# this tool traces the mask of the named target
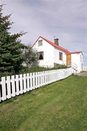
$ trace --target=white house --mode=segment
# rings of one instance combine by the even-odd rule
[[[75,69],[78,72],[82,71],[83,65],[83,53],[81,51],[75,52],[71,52],[68,50],[64,48],[59,45],[59,41],[58,39],[54,39],[54,42],[52,42],[49,40],[47,40],[47,39],[40,36],[33,45],[33,49],[37,51],[38,52],[38,56],[39,60],[38,59],[39,65],[39,66],[44,67],[54,67],[55,64],[59,64],[68,66],[72,66],[74,70]]]

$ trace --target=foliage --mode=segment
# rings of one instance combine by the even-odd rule
[[[22,95],[4,102],[0,104],[0,130],[3,131],[29,131],[87,131],[87,77],[72,76],[64,80],[45,86],[45,88],[40,88],[29,93],[29,92],[24,95]]]
[[[54,68],[59,68],[57,69],[66,68],[68,67],[66,65],[62,65],[55,63],[54,64]]]
[[[59,65],[55,67],[51,68],[46,67],[42,67],[35,65],[37,66],[29,67],[31,68],[25,67],[23,67],[20,71],[20,73],[24,73],[37,72],[51,70],[59,69],[63,69],[67,68],[67,67],[63,65]]]
[[[0,5],[0,73],[1,75],[6,74],[13,74],[19,72],[19,71],[21,68],[23,59],[22,56],[22,48],[24,47],[20,40],[19,39],[23,34],[24,33],[11,34],[9,31],[10,27],[11,29],[12,22],[10,22],[10,15],[4,16],[3,17],[2,8],[4,6]]]
[[[28,68],[32,67],[33,66],[37,66],[38,64],[37,60],[38,60],[37,56],[37,52],[36,52],[29,46],[27,46],[24,51],[23,57],[24,55],[23,59],[24,57],[24,62]]]

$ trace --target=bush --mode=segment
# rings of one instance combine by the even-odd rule
[[[66,65],[62,65],[54,63],[54,68],[60,69],[63,68],[67,68],[67,66]]]

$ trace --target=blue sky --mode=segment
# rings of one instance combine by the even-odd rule
[[[85,0],[1,0],[1,3],[6,4],[4,7],[4,11],[3,9],[4,14],[12,14],[11,19],[14,23],[12,26],[11,32],[14,33],[22,31],[27,32],[27,34],[21,38],[23,43],[24,43],[27,45],[32,44],[36,41],[37,37],[41,35],[42,36],[47,38],[51,40],[55,39],[53,38],[55,37],[59,38],[60,44],[62,46],[70,50],[71,51],[76,51],[80,50],[83,51],[84,55],[85,66],[86,64],[87,66],[87,12],[87,1]]]

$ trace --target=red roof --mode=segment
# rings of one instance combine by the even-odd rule
[[[83,52],[81,51],[74,51],[76,52],[71,52],[71,54],[78,54]]]
[[[59,50],[60,50],[66,53],[67,54],[71,54],[70,51],[69,51],[66,49],[62,47],[57,45],[53,42],[52,43],[49,39],[48,41],[47,39],[40,36],[41,37],[38,37],[43,39],[51,45]]]
[[[52,42],[49,40],[41,36],[39,36],[39,37],[33,45],[34,46],[36,42],[37,42],[39,38],[41,38],[51,45],[57,49],[62,51],[66,53],[67,54],[74,54],[81,53],[81,51],[71,52],[68,50],[58,45],[53,42]]]

